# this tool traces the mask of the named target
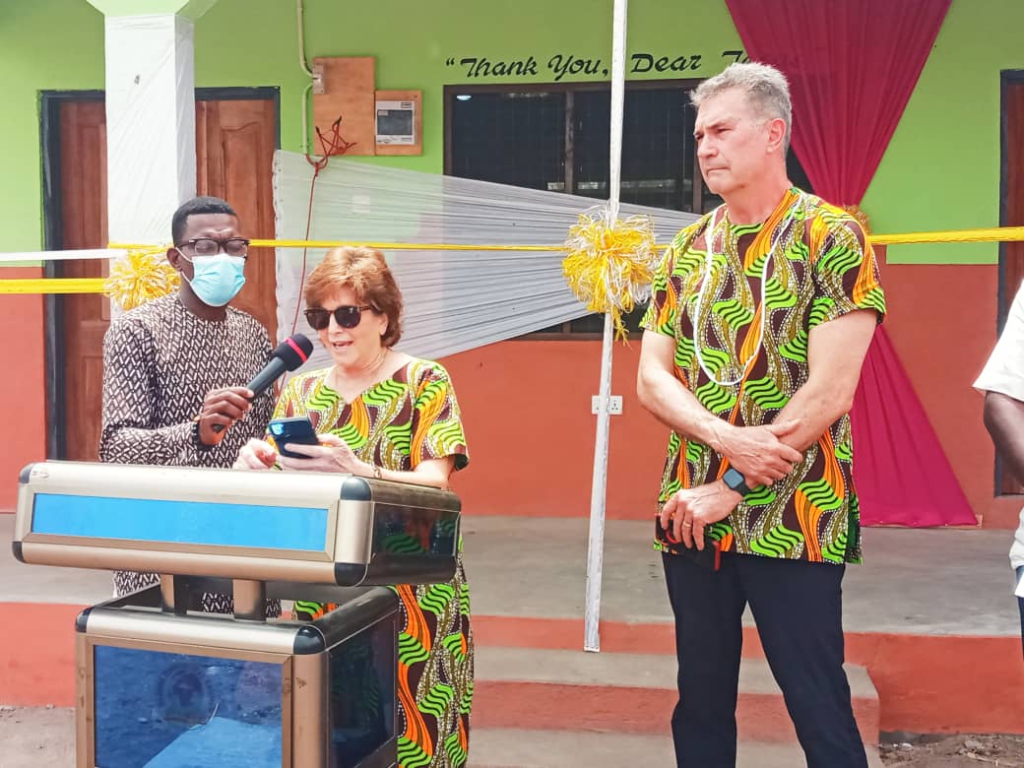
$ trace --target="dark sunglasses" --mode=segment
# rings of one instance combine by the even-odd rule
[[[315,330],[319,331],[328,328],[332,313],[338,326],[349,329],[354,328],[360,324],[362,311],[371,310],[372,306],[354,306],[348,305],[338,307],[333,310],[321,308],[310,308],[305,310],[305,316],[310,326]]]

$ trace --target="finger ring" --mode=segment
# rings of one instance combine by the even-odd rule
[[[683,524],[688,527],[692,527],[692,521],[685,521]]]

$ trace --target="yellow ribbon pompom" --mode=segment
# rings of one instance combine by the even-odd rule
[[[568,254],[563,263],[563,272],[570,287],[576,296],[590,311],[611,314],[618,338],[625,339],[627,333],[622,321],[622,314],[631,312],[636,304],[648,299],[650,283],[658,260],[652,223],[648,217],[640,216],[612,220],[609,211],[607,207],[581,214],[578,223],[571,228],[565,246]]]
[[[133,250],[125,257],[113,263],[104,286],[104,293],[114,302],[125,311],[132,309],[154,299],[171,294],[180,286],[180,277],[163,256],[165,249],[152,249]]]

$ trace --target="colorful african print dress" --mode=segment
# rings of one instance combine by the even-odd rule
[[[400,601],[398,684],[398,760],[400,768],[456,768],[467,763],[470,712],[473,690],[473,645],[470,621],[469,591],[462,562],[460,540],[456,577],[446,584],[394,586]],[[394,471],[412,471],[423,460],[453,457],[457,471],[468,464],[468,453],[457,401],[447,371],[437,362],[414,359],[390,377],[368,388],[350,403],[327,384],[330,368],[296,376],[286,384],[273,418],[307,416],[318,433],[330,433],[344,439],[360,460]],[[295,604],[296,614],[316,618],[330,607],[298,600]]]
[[[770,424],[809,377],[808,348],[810,333],[820,325],[857,310],[874,311],[880,321],[887,309],[875,257],[859,223],[845,211],[794,188],[788,191],[765,223],[733,226],[725,216],[707,215],[675,237],[652,281],[652,299],[642,327],[675,339],[675,375],[708,411],[737,426]],[[853,482],[853,442],[849,414],[844,414],[808,449],[792,473],[770,487],[756,487],[727,518],[708,527],[708,534],[725,552],[836,564],[861,560],[859,505]],[[728,462],[710,447],[671,432],[658,503],[662,504],[679,490],[712,482],[724,475]],[[677,555],[683,546],[656,522],[656,548]]]

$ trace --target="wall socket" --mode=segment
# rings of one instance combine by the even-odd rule
[[[621,415],[622,413],[623,405],[622,396],[611,395],[609,399],[609,415]],[[592,397],[592,414],[598,414],[599,408],[600,396],[596,395]]]

